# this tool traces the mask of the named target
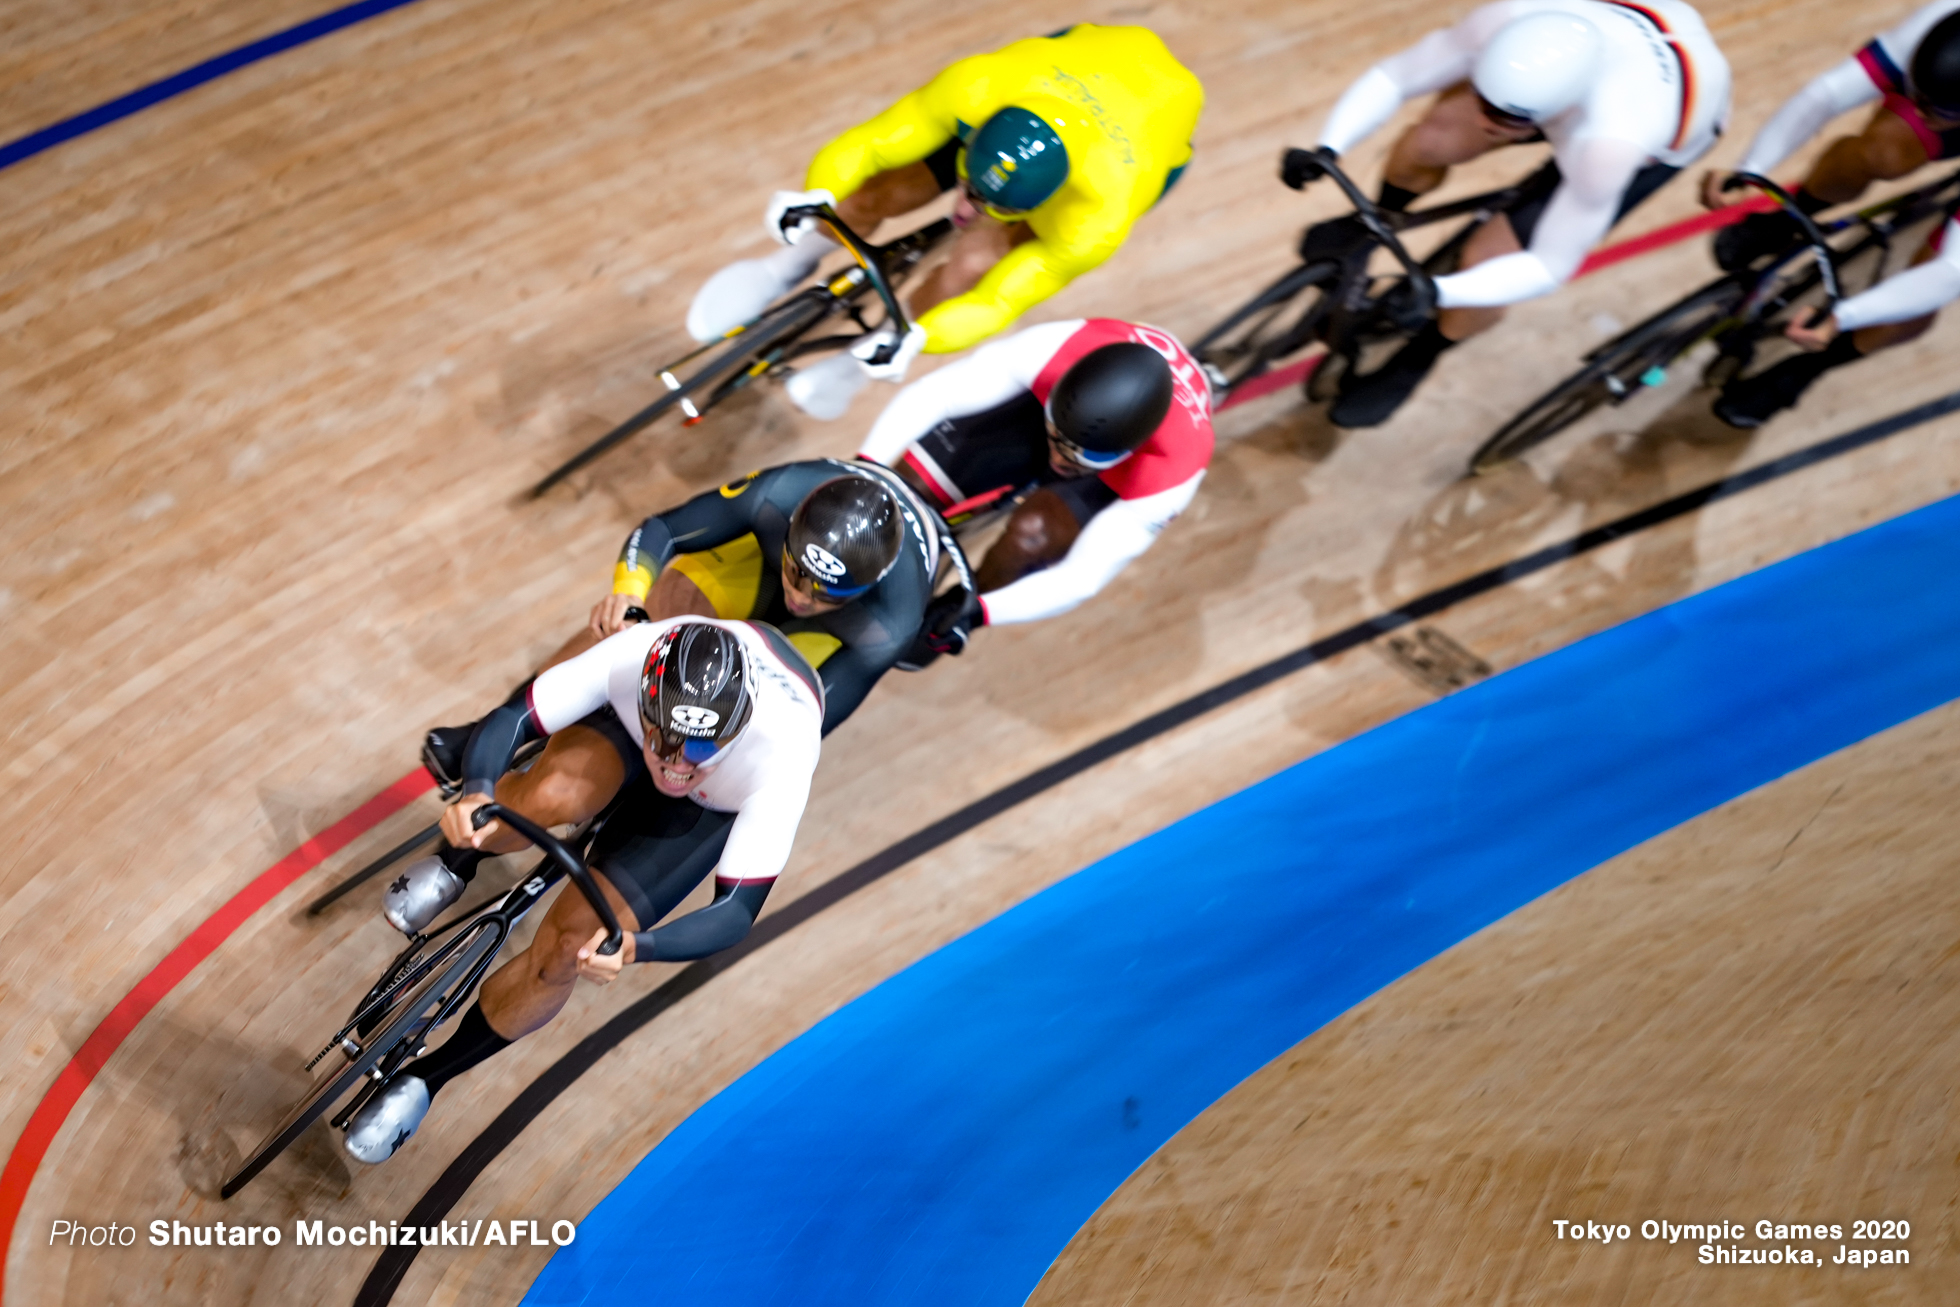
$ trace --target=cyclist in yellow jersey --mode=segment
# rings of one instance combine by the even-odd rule
[[[795,205],[829,201],[855,230],[869,234],[881,220],[912,212],[949,190],[960,189],[953,216],[959,231],[948,258],[912,294],[914,328],[891,363],[877,367],[861,362],[872,346],[806,370],[791,384],[793,398],[830,365],[848,370],[852,382],[868,375],[897,382],[917,352],[954,353],[991,336],[1119,249],[1135,220],[1155,204],[1187,165],[1204,89],[1149,29],[1081,24],[1051,36],[1021,40],[1000,50],[959,61],[879,115],[845,132],[819,152],[808,171],[805,192],[777,192],[766,223],[788,249],[721,269],[696,296],[687,325],[697,339],[710,340],[748,321],[806,277],[835,245],[819,230],[782,230],[782,214]]]

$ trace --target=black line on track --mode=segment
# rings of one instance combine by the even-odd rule
[[[740,944],[690,965],[589,1034],[528,1086],[459,1155],[401,1221],[402,1226],[437,1226],[490,1163],[571,1084],[635,1031],[736,963],[898,868],[987,821],[1109,759],[1296,672],[1459,603],[1618,540],[1959,410],[1959,391],[1682,494],[1436,590],[1268,662],[1170,706],[987,795],[882,850],[760,920]],[[389,1303],[420,1249],[412,1246],[386,1247],[354,1298],[354,1307],[379,1307]]]

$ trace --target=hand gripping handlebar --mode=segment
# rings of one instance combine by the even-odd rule
[[[1371,235],[1392,254],[1409,278],[1416,301],[1415,306],[1424,317],[1433,316],[1437,306],[1437,294],[1434,280],[1409,253],[1400,241],[1392,225],[1379,208],[1338,166],[1335,153],[1323,147],[1317,147],[1313,152],[1327,176],[1331,177],[1355,207],[1358,216]]]
[[[1769,178],[1754,173],[1736,172],[1722,183],[1721,190],[1730,191],[1746,186],[1756,189],[1767,195],[1797,223],[1816,257],[1820,278],[1826,297],[1825,302],[1812,317],[1812,324],[1820,322],[1832,313],[1841,296],[1834,251],[1827,243],[1824,234],[1811,217],[1799,207],[1791,193]]]
[[[781,219],[786,230],[804,219],[814,219],[825,224],[860,265],[885,308],[894,335],[892,340],[879,346],[868,361],[876,366],[889,363],[896,354],[909,329],[909,322],[879,259],[876,249],[849,227],[829,204],[788,207]]]

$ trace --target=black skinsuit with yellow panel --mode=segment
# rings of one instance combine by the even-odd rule
[[[713,604],[719,618],[759,620],[779,628],[818,671],[825,690],[825,735],[842,723],[916,639],[932,588],[931,559],[936,555],[910,496],[894,488],[905,525],[905,543],[897,563],[873,589],[835,610],[807,618],[792,615],[783,598],[780,563],[789,520],[798,504],[819,485],[841,475],[865,476],[893,488],[891,476],[862,464],[824,459],[788,464],[754,473],[646,519],[627,539],[615,571],[614,592],[645,599],[661,569],[671,566],[689,578]]]

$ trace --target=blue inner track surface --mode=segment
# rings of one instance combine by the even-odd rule
[[[1960,499],[1950,499],[1627,623],[1452,696],[1319,755],[1089,867],[901,972],[799,1037],[685,1120],[597,1207],[534,1283],[526,1303],[831,1304],[1020,1304],[1076,1230],[1150,1153],[1240,1081],[1372,993],[1486,925],[1635,844],[1823,756],[1960,696]],[[621,1081],[609,1101],[627,1112],[638,1089]]]
[[[65,142],[195,88],[235,70],[406,5],[416,0],[360,0],[217,56],[89,110],[0,146],[0,170]]]

